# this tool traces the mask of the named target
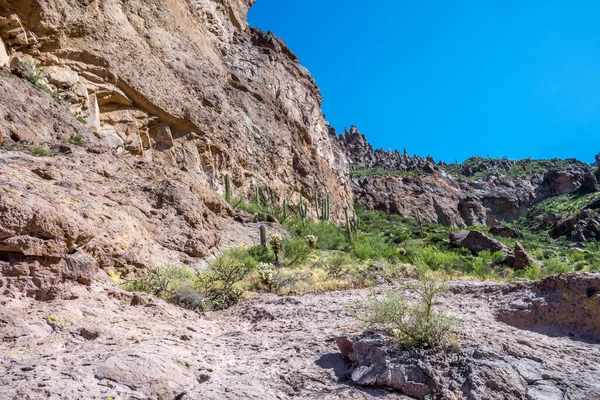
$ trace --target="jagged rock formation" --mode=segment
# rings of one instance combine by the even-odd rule
[[[51,2],[36,0],[0,0],[0,46],[8,53],[0,62],[10,64],[11,72],[30,79],[35,86],[4,71],[0,77],[0,107],[5,117],[0,122],[0,180],[0,287],[4,295],[22,292],[43,300],[61,296],[63,281],[74,280],[88,284],[98,266],[128,274],[142,268],[170,262],[192,263],[215,252],[220,247],[222,219],[231,216],[231,209],[222,199],[226,174],[230,174],[234,195],[250,197],[256,186],[279,198],[294,192],[290,202],[330,195],[332,219],[342,221],[344,207],[353,205],[346,156],[336,140],[330,137],[321,109],[321,95],[312,77],[281,39],[246,26],[246,14],[254,0],[211,1],[160,0],[117,2]],[[51,150],[54,157],[31,157],[32,145],[42,145]]]
[[[346,130],[343,134],[339,135],[338,139],[344,149],[349,160],[355,165],[359,167],[376,168],[393,171],[424,171],[432,173],[438,169],[432,157],[423,158],[416,156],[410,156],[406,150],[402,153],[395,151],[379,149],[374,150],[363,134],[361,134],[356,126],[352,126],[350,130]],[[335,129],[331,134],[335,136]]]
[[[577,160],[564,160],[558,163],[553,160],[537,162],[542,172],[512,176],[507,174],[514,168],[525,168],[536,161],[522,160],[518,162],[507,160],[489,160],[476,157],[451,169],[444,163],[435,164],[431,158],[408,157],[395,152],[373,151],[365,137],[355,128],[340,137],[349,159],[355,162],[362,159],[366,160],[362,166],[369,168],[380,168],[384,172],[371,176],[357,176],[352,179],[355,200],[369,209],[397,213],[404,216],[454,227],[477,226],[491,226],[500,221],[512,222],[527,214],[531,207],[550,197],[569,193],[581,186],[588,191],[594,191],[598,184],[596,178],[591,172],[591,167]],[[392,172],[419,171],[415,176],[393,176]],[[562,169],[551,169],[556,165],[560,165]]]

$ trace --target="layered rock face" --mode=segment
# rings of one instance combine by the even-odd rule
[[[253,0],[212,1],[208,0],[78,1],[0,0],[0,43],[7,52],[0,62],[9,64],[12,72],[22,75],[44,91],[4,71],[0,79],[0,106],[5,117],[0,123],[0,268],[0,287],[4,294],[23,292],[42,300],[60,296],[62,282],[73,280],[87,285],[99,268],[127,273],[168,262],[192,263],[215,252],[220,247],[222,219],[231,216],[231,209],[222,199],[226,174],[230,174],[235,196],[245,196],[258,187],[276,198],[293,194],[290,202],[330,195],[333,220],[341,220],[344,206],[353,206],[346,156],[337,141],[331,138],[321,110],[321,96],[312,76],[279,38],[247,27],[246,14]],[[45,145],[54,157],[31,157],[32,145]]]
[[[330,139],[321,109],[321,96],[313,79],[282,41],[271,35],[247,28],[246,14],[253,1],[210,1],[161,0],[118,2],[59,2],[2,0],[0,5],[11,18],[19,17],[25,35],[37,39],[11,45],[10,51],[17,61],[21,51],[39,59],[50,83],[71,100],[73,111],[86,117],[97,135],[118,151],[141,156],[149,160],[160,158],[191,175],[210,188],[222,189],[225,173],[231,173],[236,194],[250,193],[256,186],[267,187],[279,195],[286,195],[295,187],[308,199],[316,193],[331,195],[339,217],[344,204],[351,203],[345,156]],[[5,30],[1,37],[9,37]]]
[[[385,175],[353,178],[352,184],[356,201],[370,209],[396,213],[407,217],[454,227],[475,226],[490,226],[499,221],[511,222],[527,214],[531,207],[548,197],[566,194],[581,186],[593,189],[598,182],[591,182],[595,176],[590,173],[590,167],[576,160],[566,160],[568,167],[560,170],[549,170],[542,174],[538,173],[526,178],[510,178],[505,174],[515,163],[508,160],[485,160],[481,164],[465,166],[456,175],[445,172],[443,162],[436,165],[432,159],[401,155],[397,152],[374,151],[363,135],[355,128],[340,137],[350,160],[360,166],[392,171],[419,172],[413,176],[399,176]],[[486,173],[487,178],[468,178],[478,174]],[[362,165],[360,159],[366,160]]]

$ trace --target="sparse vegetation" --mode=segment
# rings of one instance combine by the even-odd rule
[[[85,125],[87,125],[87,120],[82,114],[78,113],[74,113],[73,115],[76,120]]]
[[[452,329],[457,325],[450,316],[434,307],[434,301],[437,296],[449,288],[443,280],[434,279],[432,275],[426,274],[418,281],[406,281],[400,284],[402,288],[417,295],[419,301],[415,302],[410,301],[400,292],[386,292],[381,296],[373,295],[363,304],[355,315],[367,328],[379,328],[391,333],[398,345],[405,347],[435,347],[447,345]]]
[[[40,157],[49,157],[53,155],[52,151],[45,146],[43,145],[33,145],[31,149],[31,153],[33,156]]]
[[[46,86],[43,81],[45,77],[45,73],[41,70],[39,61],[33,59],[29,60],[22,60],[17,63],[17,67],[21,73],[23,77],[29,81],[32,85],[41,90],[47,90]]]
[[[77,146],[83,147],[85,144],[85,140],[79,135],[72,135],[70,138],[70,142]]]

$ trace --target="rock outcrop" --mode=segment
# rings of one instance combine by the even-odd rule
[[[491,226],[499,222],[512,222],[527,214],[532,207],[549,197],[568,194],[581,186],[584,191],[592,192],[597,190],[598,182],[588,165],[577,160],[526,160],[514,161],[503,159],[486,159],[478,157],[467,160],[464,164],[449,166],[444,163],[436,164],[432,158],[411,157],[396,151],[373,150],[366,138],[355,127],[338,138],[345,149],[349,160],[359,168],[375,169],[377,173],[372,176],[355,176],[352,180],[352,186],[356,201],[369,209],[397,213],[408,218],[421,218],[424,222],[437,223],[453,227],[480,226]],[[540,169],[533,168],[531,174],[526,174],[521,170],[533,165]],[[517,172],[516,176],[508,175],[512,169]]]
[[[510,253],[509,249],[499,241],[479,231],[474,231],[463,230],[450,233],[450,242],[453,246],[465,248],[475,253],[483,251],[498,252],[503,252],[506,254]]]

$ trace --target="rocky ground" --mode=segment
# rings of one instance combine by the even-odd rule
[[[43,303],[27,298],[2,302],[0,309],[0,350],[3,354],[0,364],[0,399],[208,399],[273,399],[292,398],[332,399],[405,398],[399,391],[355,386],[350,381],[351,364],[342,358],[335,341],[336,337],[360,332],[360,328],[348,311],[369,294],[369,290],[357,290],[315,295],[280,297],[270,294],[253,294],[252,298],[227,311],[199,315],[159,301],[120,291],[106,277],[90,287],[73,286],[71,299]],[[571,278],[572,291],[559,292],[560,278],[540,284],[514,284],[507,286],[466,281],[455,283],[453,292],[445,295],[439,303],[460,320],[462,327],[456,349],[448,353],[435,353],[438,369],[433,369],[432,377],[438,376],[440,388],[453,388],[440,398],[507,399],[598,399],[600,395],[598,336],[580,336],[591,332],[589,326],[581,326],[573,319],[559,327],[548,325],[562,320],[537,318],[544,326],[527,323],[530,310],[549,309],[565,318],[572,314],[586,320],[586,310],[578,313],[559,301],[569,296],[578,303],[577,292],[591,302],[597,301],[600,278],[596,275]],[[433,356],[422,357],[423,366],[428,364]],[[557,295],[547,296],[550,287]]]

